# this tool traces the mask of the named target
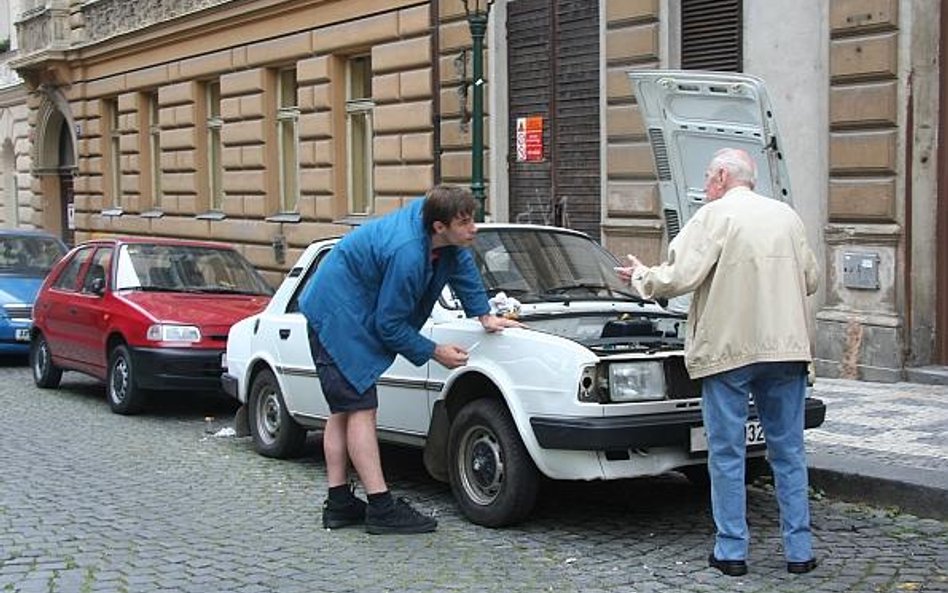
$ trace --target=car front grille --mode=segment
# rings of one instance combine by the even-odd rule
[[[18,304],[7,304],[3,306],[7,317],[16,321],[30,322],[32,318],[32,306],[29,304]]]
[[[664,371],[668,398],[673,400],[701,398],[701,381],[691,379],[685,367],[683,356],[673,356],[665,359],[664,364]]]

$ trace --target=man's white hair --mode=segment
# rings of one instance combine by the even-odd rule
[[[741,149],[729,148],[723,148],[714,153],[710,166],[712,170],[722,169],[726,170],[735,181],[745,184],[752,189],[756,186],[757,177],[756,172],[756,164],[747,152]]]

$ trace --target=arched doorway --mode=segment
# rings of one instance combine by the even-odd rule
[[[38,178],[42,200],[41,226],[53,234],[57,234],[68,244],[73,245],[75,236],[73,179],[76,171],[75,152],[75,140],[72,121],[67,102],[58,89],[52,88],[42,88],[43,100],[38,111],[33,174]]]

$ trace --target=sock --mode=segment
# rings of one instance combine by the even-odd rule
[[[386,508],[390,506],[395,502],[390,492],[387,489],[386,491],[370,494],[367,495],[369,505],[375,508]]]
[[[328,492],[328,496],[329,500],[335,503],[346,503],[353,497],[348,484],[342,484],[334,487],[329,487]]]

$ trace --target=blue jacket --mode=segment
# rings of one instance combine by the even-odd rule
[[[431,235],[423,228],[422,212],[423,200],[415,200],[404,208],[364,224],[341,239],[321,263],[299,298],[300,310],[318,333],[319,339],[342,373],[360,394],[371,387],[400,354],[418,367],[432,358],[436,344],[419,333],[446,283],[450,282],[468,315],[473,317],[488,313],[490,306],[470,249],[449,246],[439,249],[436,265],[432,261]]]

